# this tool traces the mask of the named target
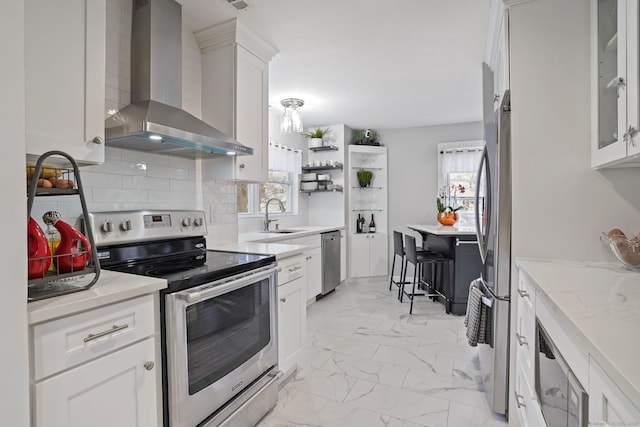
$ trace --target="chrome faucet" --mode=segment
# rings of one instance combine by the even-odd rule
[[[267,232],[269,231],[269,226],[270,222],[273,222],[278,220],[269,220],[269,205],[271,201],[277,201],[279,205],[282,212],[284,212],[285,208],[281,200],[277,198],[271,198],[269,199],[268,199],[265,205],[265,212],[264,227],[264,231]]]

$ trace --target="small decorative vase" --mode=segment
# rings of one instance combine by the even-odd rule
[[[450,226],[454,225],[457,221],[458,219],[458,215],[457,213],[449,212],[445,213],[440,211],[437,215],[437,219],[439,223],[446,226]]]
[[[322,147],[323,145],[323,139],[321,138],[310,138],[309,141],[309,146],[313,148]]]

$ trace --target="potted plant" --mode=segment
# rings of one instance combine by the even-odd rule
[[[364,130],[356,131],[353,138],[353,144],[358,145],[381,145],[378,141],[379,136],[377,132],[373,130],[366,129]]]
[[[314,130],[301,135],[306,136],[309,140],[309,147],[319,147],[323,146],[323,140],[324,136],[329,132],[329,128],[324,129],[318,128]]]
[[[363,188],[367,187],[370,185],[372,177],[373,177],[373,172],[368,170],[361,169],[357,171],[357,176],[359,183],[360,187]]]
[[[440,198],[437,198],[437,211],[438,209],[437,219],[440,224],[450,226],[454,225],[458,219],[458,215],[456,212],[462,208],[462,206],[455,208],[451,206],[447,206],[442,202]]]

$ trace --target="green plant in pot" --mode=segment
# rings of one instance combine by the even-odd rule
[[[314,130],[303,134],[302,135],[310,139],[309,143],[310,147],[319,147],[323,145],[323,139],[325,135],[329,132],[329,128],[324,129],[318,128]]]
[[[357,177],[361,188],[368,187],[370,184],[373,177],[373,172],[368,170],[361,169],[357,171]]]
[[[366,129],[364,130],[360,130],[355,132],[353,139],[353,144],[360,145],[380,145],[378,141],[379,135],[375,130]]]

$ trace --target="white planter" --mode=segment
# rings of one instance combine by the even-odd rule
[[[309,147],[315,148],[316,147],[322,147],[323,145],[323,139],[321,138],[309,138]]]

